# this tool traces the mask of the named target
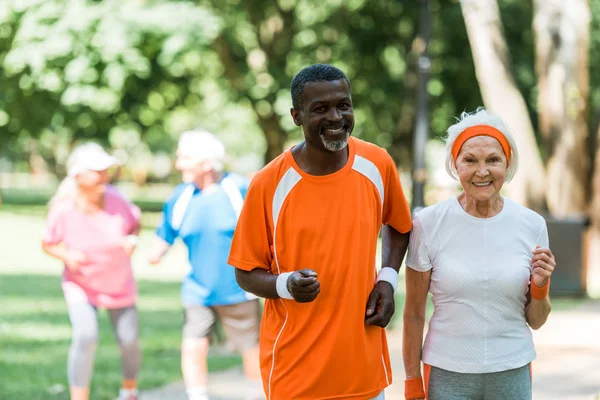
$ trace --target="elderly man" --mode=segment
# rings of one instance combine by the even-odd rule
[[[261,369],[264,387],[269,400],[384,399],[383,391],[391,382],[392,377],[384,328],[394,313],[394,294],[412,223],[394,162],[384,149],[350,136],[355,125],[349,80],[342,71],[330,65],[316,64],[301,70],[294,78],[291,85],[293,107],[291,113],[294,123],[303,129],[305,140],[277,158],[258,173],[251,184],[234,237],[229,263],[236,267],[236,277],[242,288],[266,299],[261,334]],[[382,228],[383,267],[377,276],[375,261],[378,235]]]
[[[156,232],[156,238],[149,261],[156,265],[179,236],[186,245],[191,269],[182,284],[182,300],[185,310],[182,350],[182,371],[189,400],[208,400],[207,356],[209,345],[209,337],[217,319],[221,322],[230,345],[242,352],[245,373],[248,380],[247,399],[263,398],[260,383],[258,356],[258,341],[260,314],[258,299],[240,288],[236,282],[233,270],[226,264],[234,231],[248,185],[247,180],[242,176],[223,172],[225,151],[222,143],[212,134],[202,131],[190,131],[182,134],[178,144],[176,167],[182,174],[184,183],[178,186],[163,207],[163,220]]]

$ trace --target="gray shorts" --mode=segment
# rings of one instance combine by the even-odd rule
[[[532,400],[532,392],[530,363],[520,368],[492,373],[460,373],[448,371],[432,366],[430,373],[428,387],[428,400]]]
[[[218,318],[225,334],[227,341],[227,345],[233,350],[243,351],[250,348],[257,346],[259,341],[260,319],[260,307],[258,299],[231,305],[206,307],[208,306],[190,306],[185,308],[184,313],[184,319],[183,334],[184,338],[205,338],[210,337]]]

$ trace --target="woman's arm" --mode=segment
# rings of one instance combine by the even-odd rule
[[[545,298],[540,300],[536,299],[532,299],[529,303],[526,308],[526,320],[528,324],[532,329],[536,330],[542,327],[546,321],[551,310],[551,303],[548,295]]]
[[[546,321],[551,310],[551,305],[548,293],[548,286],[551,275],[556,265],[555,258],[550,249],[537,246],[533,253],[532,262],[532,270],[530,292],[527,297],[530,300],[526,306],[526,320],[528,324],[532,329],[536,330],[543,326]]]
[[[431,276],[431,270],[424,272],[419,272],[407,267],[406,270],[406,299],[403,318],[404,322],[403,329],[403,356],[406,378],[409,379],[421,376],[421,354],[423,339],[423,333],[425,321],[427,296],[429,288]]]
[[[82,251],[70,249],[72,250],[68,250],[62,243],[56,244],[49,244],[45,242],[42,242],[42,247],[43,251],[52,256],[64,262],[68,269],[72,271],[76,271],[79,267],[86,259],[86,258]]]

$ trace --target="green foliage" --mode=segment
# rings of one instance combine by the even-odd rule
[[[47,159],[63,163],[73,141],[94,139],[121,151],[120,156],[130,162],[129,167],[152,167],[152,152],[172,152],[178,135],[182,131],[200,125],[219,132],[235,154],[261,150],[260,137],[256,129],[248,128],[248,108],[227,101],[213,82],[223,71],[210,45],[222,27],[220,19],[205,9],[186,2],[146,2],[111,0],[101,2],[54,0],[12,0],[2,3],[0,15],[0,85],[3,89],[0,95],[0,128],[3,142],[11,153],[38,151]],[[244,136],[232,135],[243,130],[249,133]]]
[[[256,164],[256,155],[265,152],[267,161],[292,142],[302,137],[289,116],[290,101],[289,83],[294,74],[304,66],[317,62],[332,63],[346,71],[352,82],[357,124],[356,135],[388,148],[399,165],[410,166],[416,104],[417,64],[421,43],[419,37],[420,2],[376,0],[282,0],[267,2],[260,0],[191,0],[187,1],[85,0],[5,0],[0,8],[0,156],[12,158],[38,152],[53,165],[61,166],[74,141],[93,139],[120,151],[132,174],[145,169],[151,177],[162,178],[167,174],[178,134],[199,125],[217,133],[241,164]],[[440,137],[459,113],[482,105],[460,5],[457,0],[430,0],[432,31],[430,46],[431,66],[429,81],[431,137]],[[537,119],[532,6],[530,1],[498,0],[513,65],[513,75],[526,100],[535,127]],[[590,66],[600,57],[600,2],[591,0],[592,28],[590,39]],[[600,72],[590,67],[591,110],[600,110]],[[590,116],[592,126],[598,117]]]

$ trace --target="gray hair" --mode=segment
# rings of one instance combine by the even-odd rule
[[[463,112],[457,122],[447,129],[446,146],[446,157],[445,164],[446,170],[451,177],[458,180],[458,172],[456,168],[455,161],[452,155],[452,149],[457,137],[466,129],[478,125],[485,125],[493,127],[502,133],[507,140],[511,148],[510,161],[507,168],[505,181],[510,182],[516,173],[518,168],[519,161],[517,145],[512,132],[500,117],[490,113],[484,107],[479,107],[476,111],[471,113]]]
[[[182,133],[179,139],[178,148],[199,162],[202,161],[208,161],[214,170],[219,173],[224,171],[225,155],[225,148],[222,142],[213,134],[205,130],[199,129],[188,131]]]
[[[74,176],[68,176],[63,179],[58,187],[56,192],[49,202],[49,205],[52,206],[63,201],[70,200],[74,199],[77,194],[78,190],[78,185]]]

